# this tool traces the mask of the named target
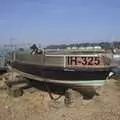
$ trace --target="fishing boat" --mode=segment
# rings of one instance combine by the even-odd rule
[[[7,66],[7,55],[4,53],[0,53],[0,74],[6,72],[7,72],[8,67]]]
[[[112,69],[109,75],[109,78],[116,78],[114,77],[118,78],[116,77],[120,78],[120,50],[119,49],[115,50],[117,49],[113,49],[113,57],[112,64],[117,67],[112,68]]]
[[[21,51],[23,52],[17,51],[13,53],[15,54],[12,54],[12,59],[10,62],[10,66],[15,70],[24,76],[28,78],[40,81],[47,83],[50,83],[63,86],[63,85],[68,86],[74,87],[87,86],[99,86],[103,85],[106,78],[111,70],[112,67],[111,62],[112,56],[111,52],[106,52],[105,50],[101,49],[95,49],[87,48],[89,49],[69,50],[64,49],[64,50],[49,51],[46,49],[39,49],[41,50],[35,49],[31,51],[33,52],[25,51]]]

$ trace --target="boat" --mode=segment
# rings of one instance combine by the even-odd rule
[[[116,77],[120,78],[120,50],[118,49],[113,49],[113,57],[112,64],[117,67],[112,68],[112,69],[109,75],[109,78],[118,78]]]
[[[111,52],[106,52],[105,50],[101,49],[91,49],[91,48],[79,50],[69,50],[65,49],[61,50],[48,51],[47,49],[32,49],[35,48],[35,44],[33,48],[33,46],[31,47],[32,51],[33,52],[27,51],[19,51],[13,52],[11,59],[9,62],[11,67],[25,77],[36,80],[46,83],[51,83],[56,85],[65,86],[75,87],[86,86],[99,86],[103,85],[108,75],[113,67],[111,64],[112,56]]]
[[[7,66],[7,55],[4,53],[0,53],[0,74],[7,72],[8,67]]]

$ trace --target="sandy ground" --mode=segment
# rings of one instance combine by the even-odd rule
[[[40,90],[35,90],[31,92],[26,90],[23,96],[19,97],[16,98],[8,95],[6,91],[7,90],[0,90],[0,120],[120,120],[120,86],[116,82],[115,80],[111,80],[105,84],[102,89],[101,92],[100,96],[96,96],[92,99],[88,100],[84,100],[80,98],[79,98],[76,100],[75,100],[73,105],[69,107],[66,106],[63,101],[63,97],[59,100],[56,102],[52,100],[50,100],[48,93],[44,91]],[[0,80],[0,85],[3,85],[3,81],[5,80]]]

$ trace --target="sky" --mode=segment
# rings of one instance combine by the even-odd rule
[[[75,43],[90,42],[113,41],[114,40],[119,41],[120,39],[120,0],[0,0],[0,43],[3,44],[8,44],[12,42],[17,43],[25,43],[25,44],[34,42],[39,43],[43,45],[56,44],[67,44],[75,42]]]

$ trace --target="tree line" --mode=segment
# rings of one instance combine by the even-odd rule
[[[119,41],[115,41],[113,42],[107,42],[93,43],[80,43],[66,44],[54,45],[50,45],[45,48],[50,49],[55,49],[59,48],[60,49],[64,49],[68,47],[81,47],[94,46],[100,46],[104,49],[109,49],[116,48],[120,49],[120,42]]]

